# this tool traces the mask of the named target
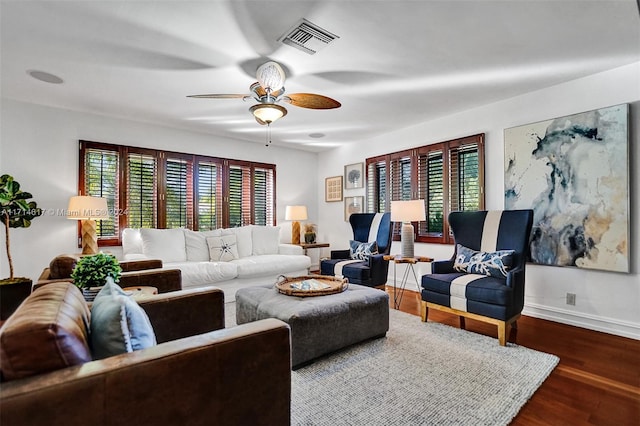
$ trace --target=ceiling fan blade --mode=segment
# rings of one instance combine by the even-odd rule
[[[296,93],[283,96],[282,101],[290,103],[292,105],[299,107],[313,109],[331,109],[340,107],[341,103],[331,98],[322,95],[307,93]]]
[[[202,94],[200,95],[189,95],[186,97],[195,98],[217,99],[227,99],[244,98],[250,95],[242,94]]]

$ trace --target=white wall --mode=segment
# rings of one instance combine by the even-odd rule
[[[368,157],[479,133],[486,134],[486,204],[488,209],[500,209],[504,207],[503,190],[504,157],[503,146],[503,132],[506,128],[623,103],[631,103],[630,173],[631,207],[630,274],[615,273],[535,265],[527,266],[525,314],[611,333],[640,339],[640,285],[639,264],[640,254],[638,225],[640,221],[638,189],[640,185],[640,157],[638,150],[640,133],[640,62],[630,65],[432,121],[320,154],[318,168],[320,172],[318,183],[321,240],[330,242],[333,248],[347,248],[347,235],[351,235],[350,225],[342,220],[342,203],[325,203],[323,198],[324,178],[342,174],[344,165],[363,161]],[[440,259],[449,258],[452,252],[452,246],[428,244],[416,244],[416,254]],[[576,293],[576,306],[565,305],[566,292]],[[345,191],[345,196],[365,195],[364,189]],[[420,264],[421,274],[429,271],[429,264]],[[392,252],[399,252],[398,242],[393,244]],[[409,287],[415,288],[415,283],[411,282]]]
[[[282,224],[284,240],[291,237],[290,222],[284,222],[286,204],[304,204],[308,206],[310,221],[316,221],[318,196],[314,178],[317,173],[317,154],[234,140],[223,139],[208,135],[141,123],[2,99],[0,141],[0,174],[10,174],[20,183],[23,190],[31,192],[39,207],[45,209],[45,214],[33,221],[29,229],[11,229],[11,250],[16,275],[29,277],[35,280],[57,254],[79,252],[76,239],[77,222],[55,214],[56,210],[66,210],[69,197],[76,194],[78,178],[78,141],[82,139],[94,141],[152,148],[276,164],[277,223]],[[0,249],[0,278],[9,277],[9,271],[4,243]],[[116,255],[122,254],[120,248],[104,248]],[[310,175],[311,179],[300,179]]]

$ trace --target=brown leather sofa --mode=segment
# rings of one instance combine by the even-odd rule
[[[291,368],[290,330],[287,324],[274,318],[224,329],[224,296],[220,289],[211,287],[159,294],[139,302],[151,320],[158,342],[157,346],[96,361],[82,360],[88,334],[87,324],[90,313],[80,291],[70,283],[52,283],[34,291],[0,329],[0,364],[4,378],[0,388],[0,422],[3,426],[146,425],[290,425]]]
[[[122,269],[122,274],[118,283],[122,287],[149,286],[156,287],[159,293],[164,293],[172,291],[177,291],[182,289],[182,278],[180,269],[163,269],[163,264],[161,260],[156,259],[154,260],[122,261],[119,262]],[[51,261],[49,267],[44,269],[38,280],[34,285],[34,290],[51,282],[72,281],[71,274],[80,256],[68,254],[58,256]]]

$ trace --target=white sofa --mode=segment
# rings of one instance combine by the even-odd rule
[[[280,226],[249,226],[201,232],[184,229],[172,229],[124,228],[122,237],[123,260],[162,259],[164,268],[182,270],[182,288],[188,288],[215,285],[224,291],[226,301],[233,301],[237,288],[274,283],[280,275],[294,276],[307,274],[311,261],[300,246],[280,243]]]

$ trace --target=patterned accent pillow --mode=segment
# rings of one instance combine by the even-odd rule
[[[498,278],[505,278],[512,265],[514,250],[502,250],[494,252],[488,252],[476,251],[459,244],[456,244],[456,257],[454,261],[454,269],[460,272],[472,273],[477,274],[482,274]]]
[[[372,255],[378,254],[377,242],[363,243],[356,241],[350,240],[350,255],[351,259],[356,260],[369,260],[369,257]]]
[[[237,247],[236,235],[225,235],[223,236],[210,236],[206,238],[207,243],[209,248],[210,258],[211,261],[217,261],[224,262],[234,260],[239,258]]]

